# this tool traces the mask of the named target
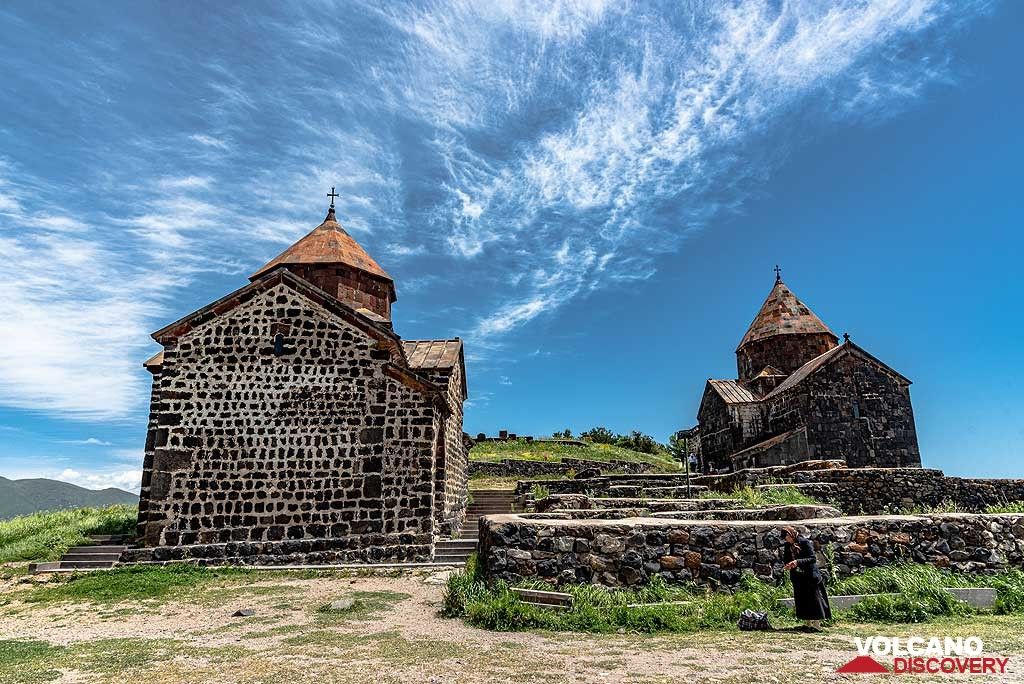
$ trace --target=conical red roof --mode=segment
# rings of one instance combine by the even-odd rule
[[[288,264],[343,264],[390,281],[394,281],[367,252],[350,236],[336,220],[334,208],[331,207],[323,223],[264,266],[251,276],[249,280],[254,280],[278,266]]]
[[[789,334],[804,334],[825,333],[838,340],[834,333],[778,278],[773,288],[745,334],[739,346],[741,348],[749,343],[776,335]]]

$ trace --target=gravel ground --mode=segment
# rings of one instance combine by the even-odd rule
[[[666,682],[827,682],[857,679],[835,674],[835,669],[855,656],[852,637],[873,634],[967,635],[982,631],[990,653],[1011,657],[1011,675],[987,681],[1024,681],[1024,649],[1024,621],[1018,618],[983,618],[966,626],[947,623],[914,628],[869,626],[855,630],[846,625],[823,634],[721,632],[665,636],[487,632],[438,615],[443,587],[443,575],[420,574],[397,577],[330,577],[299,579],[268,573],[258,581],[226,580],[169,600],[100,605],[87,603],[25,604],[26,580],[12,580],[0,589],[0,682],[124,682],[144,678],[147,682],[346,683],[393,682],[464,683],[517,682],[647,683]],[[3,640],[54,645],[63,656],[25,661],[3,661]],[[363,608],[346,613],[325,613],[317,610],[333,600],[355,596]],[[231,617],[240,609],[254,609],[252,617]],[[940,681],[968,678],[962,675]]]

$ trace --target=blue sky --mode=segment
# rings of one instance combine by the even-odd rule
[[[329,186],[338,186],[338,218],[397,280],[396,329],[408,339],[460,335],[466,340],[470,391],[466,430],[544,434],[560,428],[640,429],[659,438],[692,423],[705,378],[735,376],[734,348],[771,286],[776,262],[789,285],[830,325],[910,377],[924,463],[957,475],[1022,476],[1021,253],[1024,94],[1019,73],[1024,4],[891,0],[879,2],[632,3],[628,2],[326,3],[5,3],[0,12],[0,275],[0,476],[49,476],[92,486],[137,487],[150,379],[140,362],[158,349],[148,333],[246,283],[245,276],[323,220]]]

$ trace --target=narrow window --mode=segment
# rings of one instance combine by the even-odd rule
[[[275,335],[274,342],[274,355],[279,357],[284,355],[285,351],[284,344],[284,338],[283,334],[279,334]]]
[[[860,410],[859,401],[855,399],[852,403],[853,418],[860,418]]]

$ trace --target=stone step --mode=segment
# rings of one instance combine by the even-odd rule
[[[94,553],[99,554],[119,554],[127,550],[127,546],[121,545],[102,545],[98,546],[79,546],[71,548],[66,552],[69,554],[90,554]]]
[[[467,553],[463,554],[454,554],[450,553],[448,554],[435,554],[434,558],[434,562],[441,563],[462,564],[466,562],[471,554]]]
[[[435,545],[435,554],[462,553],[462,552],[471,553],[476,551],[477,543],[472,540],[450,540],[452,541],[438,542]]]
[[[118,544],[128,542],[132,539],[131,535],[90,535],[89,539],[95,543],[100,544]]]
[[[110,568],[115,565],[115,561],[94,561],[90,560],[84,561],[64,561],[62,560],[59,565],[59,569],[99,569]]]
[[[122,554],[118,552],[105,554],[91,553],[84,553],[82,554],[70,552],[61,557],[60,562],[84,561],[111,562],[118,562]]]

